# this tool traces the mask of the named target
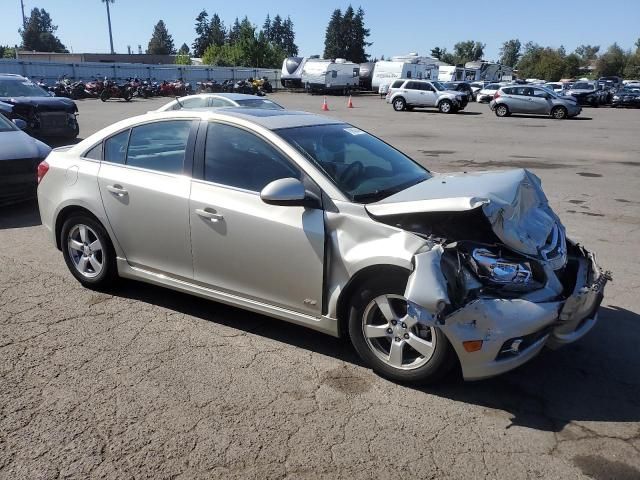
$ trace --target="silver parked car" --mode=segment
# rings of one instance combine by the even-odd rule
[[[157,111],[165,111],[186,109],[207,108],[236,107],[241,107],[267,109],[283,109],[282,106],[271,100],[260,96],[254,95],[231,93],[203,93],[181,97],[174,100],[159,108]]]
[[[435,107],[442,113],[455,113],[465,108],[469,100],[468,96],[462,92],[447,90],[445,86],[437,81],[399,79],[393,82],[386,94],[386,102],[392,104],[395,111],[411,110],[417,107]]]
[[[496,93],[493,99],[490,103],[490,107],[498,117],[505,117],[514,114],[532,114],[547,115],[557,119],[563,119],[579,115],[581,111],[581,107],[575,98],[566,96],[559,96],[551,90],[541,86],[523,85],[514,85],[500,88]]]
[[[537,177],[524,169],[486,173],[435,175],[388,144],[354,126],[322,116],[286,110],[219,109],[151,113],[116,123],[74,146],[54,150],[40,166],[38,196],[42,222],[75,278],[89,288],[104,288],[119,277],[133,278],[215,300],[350,339],[363,361],[385,377],[408,382],[434,381],[459,360],[465,379],[480,379],[510,370],[533,358],[545,345],[555,347],[578,340],[594,326],[608,276],[596,263],[593,253],[565,238],[565,228],[549,205]]]

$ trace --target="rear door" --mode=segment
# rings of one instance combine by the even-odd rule
[[[408,104],[414,106],[420,106],[424,105],[424,98],[423,93],[420,89],[420,85],[419,82],[409,81],[405,85],[404,89],[405,91],[405,97]]]
[[[195,177],[192,182],[190,205],[192,247],[195,281],[215,289],[314,316],[321,315],[324,256],[324,212],[320,209],[297,206],[268,205],[261,200],[260,191],[273,180],[290,177],[305,179],[304,174],[281,152],[263,137],[237,126],[214,122],[202,124],[199,136]]]
[[[189,221],[189,208],[190,178],[186,172],[190,172],[197,125],[192,119],[151,122],[137,126],[114,135],[104,141],[103,161],[100,168],[98,183],[107,217],[117,240],[131,265],[179,277],[192,278],[192,266]]]

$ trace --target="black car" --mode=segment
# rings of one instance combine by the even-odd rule
[[[38,165],[47,156],[51,149],[43,143],[31,137],[22,131],[4,115],[0,115],[0,205],[4,205],[34,198],[36,193],[37,177],[36,173]],[[16,123],[22,123],[18,119]]]
[[[613,107],[633,107],[637,108],[640,107],[640,88],[624,87],[616,92],[613,96],[611,102]]]
[[[444,85],[448,90],[457,91],[466,94],[467,102],[473,100],[473,90],[469,82],[445,82]]]
[[[24,77],[12,74],[0,74],[0,101],[13,106],[11,117],[24,120],[27,125],[26,131],[30,134],[37,137],[62,137],[71,139],[77,137],[79,130],[77,115],[78,110],[74,101],[67,98],[52,97],[51,95],[36,84]]]

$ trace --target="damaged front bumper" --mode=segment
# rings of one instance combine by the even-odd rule
[[[445,316],[443,306],[449,302],[446,283],[442,274],[435,266],[442,257],[443,249],[439,245],[429,251],[414,256],[414,271],[410,277],[405,294],[409,303],[408,314],[427,325],[441,329],[457,353],[464,378],[468,380],[478,380],[503,373],[522,365],[537,355],[544,346],[555,348],[578,340],[591,330],[597,321],[597,315],[606,283],[611,277],[599,267],[593,254],[575,245],[565,273],[565,293],[550,300],[541,301],[534,295],[517,298],[503,298],[481,295]],[[466,349],[465,344],[481,345],[480,349]]]

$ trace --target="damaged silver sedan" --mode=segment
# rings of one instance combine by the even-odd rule
[[[435,175],[383,141],[351,125],[317,115],[281,110],[226,109],[219,111],[154,112],[117,123],[69,148],[55,150],[38,169],[41,219],[74,276],[88,288],[105,288],[119,277],[137,279],[219,301],[349,339],[365,363],[383,376],[405,382],[434,382],[459,361],[464,379],[481,379],[513,369],[535,356],[545,345],[554,348],[580,339],[595,325],[606,282],[611,277],[597,265],[594,254],[566,238],[563,225],[548,204],[537,177],[525,170]]]

